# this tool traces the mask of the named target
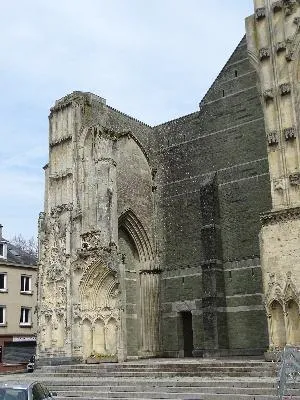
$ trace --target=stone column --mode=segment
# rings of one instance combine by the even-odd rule
[[[118,339],[118,361],[121,362],[125,361],[127,358],[127,351],[126,328],[126,299],[125,276],[125,265],[122,260],[119,264],[119,269],[120,289],[120,293],[119,316]]]
[[[159,351],[159,292],[160,274],[160,270],[155,269],[151,270],[143,270],[140,274],[140,293],[141,315],[141,344],[140,355],[143,357],[153,357],[157,355]]]
[[[267,315],[271,314],[272,302],[277,301],[285,307],[289,298],[293,298],[299,303],[299,292],[296,288],[300,286],[300,249],[299,245],[300,229],[300,156],[299,133],[300,120],[299,116],[300,98],[299,54],[300,34],[300,6],[297,0],[254,0],[255,13],[246,19],[247,42],[249,58],[257,72],[259,89],[264,116],[266,139],[271,185],[272,209],[261,216],[262,227],[260,234],[261,261],[266,311]],[[272,344],[272,339],[269,325],[269,340]]]

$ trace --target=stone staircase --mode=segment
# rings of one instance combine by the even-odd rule
[[[68,366],[48,366],[37,369],[34,373],[2,377],[0,379],[20,379],[25,380],[32,379],[44,382],[50,389],[58,393],[57,399],[69,400],[125,399],[161,399],[242,400],[276,400],[276,375],[277,371],[276,364],[255,360],[227,360],[221,359],[217,360],[193,359],[156,359],[154,360],[142,360],[116,364],[110,363],[91,365],[84,364]],[[300,400],[300,383],[289,387],[289,394],[293,400]]]

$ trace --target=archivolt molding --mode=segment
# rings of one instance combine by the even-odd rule
[[[118,291],[118,287],[119,283],[115,272],[113,272],[107,267],[102,264],[101,260],[98,260],[84,273],[80,281],[80,293],[81,303],[83,308],[94,309],[98,306],[102,308],[110,308],[112,301],[115,297]]]
[[[135,214],[131,209],[126,210],[119,218],[119,226],[123,228],[128,231],[134,242],[136,246],[139,255],[140,261],[149,263],[149,269],[155,268],[153,264],[154,258],[153,249],[147,233],[142,224]]]
[[[84,144],[86,140],[89,135],[93,135],[95,141],[97,141],[97,138],[104,138],[109,139],[115,142],[121,139],[126,138],[132,139],[137,145],[141,150],[145,157],[149,165],[150,162],[149,157],[145,149],[141,143],[136,137],[130,130],[115,130],[107,127],[100,124],[95,124],[88,127],[83,128],[79,136],[79,140],[78,140],[80,156],[81,160],[84,160]]]
[[[76,273],[81,273],[79,284],[80,303],[76,307],[76,315],[83,317],[82,311],[93,311],[98,310],[96,314],[99,316],[99,310],[110,310],[110,314],[114,308],[118,307],[118,298],[119,292],[118,288],[119,284],[118,269],[120,258],[117,252],[117,246],[112,242],[109,247],[100,247],[100,231],[94,231],[92,232],[87,232],[81,235],[82,241],[82,248],[77,250],[77,254],[75,259],[72,263],[72,270]]]
[[[291,271],[288,271],[285,277],[281,274],[270,273],[268,276],[268,288],[265,295],[265,305],[268,317],[271,315],[271,308],[274,301],[278,302],[282,307],[285,314],[287,311],[287,307],[288,303],[292,300],[297,304],[300,312],[300,290],[298,290],[297,286],[292,276]]]
[[[106,326],[111,317],[117,321],[119,318],[120,300],[119,281],[116,272],[112,270],[102,263],[102,259],[98,259],[84,272],[79,285],[80,303],[73,306],[74,314],[74,318],[81,320],[82,322],[86,319],[90,321],[93,325],[98,320],[102,320]]]
[[[88,136],[93,135],[94,139],[100,138],[100,137],[116,141],[122,137],[130,134],[130,131],[126,130],[122,131],[117,131],[104,126],[100,124],[93,124],[93,125],[86,127],[82,128],[81,132],[80,132],[78,141],[79,149],[81,153],[80,155],[82,160],[83,160],[84,156],[83,150],[84,148],[84,144]]]

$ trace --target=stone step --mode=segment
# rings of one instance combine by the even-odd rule
[[[209,364],[205,363],[191,364],[176,364],[148,365],[144,364],[140,365],[131,365],[113,364],[111,365],[103,363],[101,364],[85,364],[70,366],[71,365],[66,365],[58,367],[54,366],[41,367],[45,371],[65,370],[76,369],[80,369],[81,371],[94,369],[100,371],[104,370],[108,371],[127,371],[138,370],[142,371],[161,370],[188,370],[208,368],[246,368],[250,369],[273,370],[276,368],[276,364],[272,363],[259,364],[239,363],[240,364],[232,363],[223,363]]]
[[[276,364],[259,362],[223,362],[219,361],[215,363],[208,361],[206,362],[183,362],[182,364],[171,362],[155,363],[151,364],[147,363],[127,363],[118,364],[114,363],[92,364],[85,364],[70,366],[66,365],[57,367],[51,366],[44,367],[39,370],[41,374],[57,376],[66,376],[66,374],[73,376],[98,376],[107,377],[114,376],[118,377],[130,375],[134,377],[138,377],[143,375],[160,377],[185,376],[211,376],[216,375],[234,377],[247,376],[268,377],[275,377],[277,372]]]
[[[278,400],[277,395],[257,395],[240,394],[206,393],[180,393],[174,394],[170,396],[170,393],[163,393],[165,392],[158,393],[158,396],[153,396],[153,393],[147,393],[143,392],[135,393],[137,392],[131,393],[129,392],[124,394],[116,393],[100,393],[96,394],[91,392],[80,395],[79,393],[75,396],[63,395],[59,395],[55,398],[62,400],[62,399],[75,400],[87,400],[91,399],[95,400],[100,399],[112,399],[110,398],[126,400],[127,399],[160,399],[170,399],[193,400],[191,399],[200,400]],[[300,400],[300,396],[293,396],[292,399],[295,400]]]
[[[116,390],[122,390],[118,388],[126,387],[147,388],[153,390],[159,390],[163,387],[172,389],[173,390],[187,390],[185,389],[197,390],[203,388],[212,388],[212,390],[219,387],[232,388],[239,388],[243,389],[256,390],[257,388],[269,390],[274,390],[277,386],[275,382],[253,381],[254,382],[236,381],[215,381],[217,380],[189,381],[185,382],[181,380],[164,380],[156,379],[149,383],[149,379],[143,381],[139,380],[117,380],[113,381],[109,380],[97,380],[88,380],[77,382],[72,384],[72,388],[76,387],[81,388],[86,387],[92,387],[96,389],[107,387],[112,387]],[[64,388],[71,380],[59,380],[61,381],[51,380],[44,381],[49,385],[56,388]],[[293,389],[297,389],[300,390],[300,384],[293,385]]]
[[[271,374],[265,371],[259,372],[254,370],[248,371],[246,370],[242,371],[238,371],[234,370],[232,371],[225,369],[227,370],[210,370],[190,372],[181,371],[179,372],[165,372],[161,371],[153,372],[147,372],[146,376],[153,377],[174,377],[178,376],[185,377],[195,377],[199,376],[210,377],[216,376],[233,377],[241,377],[245,376],[252,377],[267,377],[276,376],[275,372]],[[95,377],[99,376],[104,377],[141,377],[145,376],[145,373],[140,371],[130,372],[89,372],[84,373],[80,371],[73,372],[59,372],[51,373],[51,376],[62,377],[72,376],[73,377],[79,377],[84,376]],[[49,373],[42,372],[39,376],[49,376]]]
[[[105,368],[92,368],[88,369],[82,368],[69,368],[46,370],[41,369],[41,372],[46,374],[50,373],[63,372],[68,373],[79,372],[83,374],[93,372],[98,374],[107,373],[119,373],[140,372],[146,374],[153,372],[179,372],[177,373],[186,372],[191,372],[214,371],[244,371],[249,371],[247,372],[256,371],[260,374],[261,373],[273,373],[277,371],[276,367],[270,368],[262,368],[258,367],[254,368],[249,368],[248,366],[234,367],[223,366],[199,367],[192,368],[149,368],[145,369],[139,368],[129,368],[123,369],[115,368],[117,369]]]
[[[274,365],[274,363],[262,361],[253,361],[249,360],[237,361],[210,360],[197,359],[197,361],[181,362],[168,361],[158,362],[148,363],[150,362],[139,362],[141,361],[135,363],[128,361],[121,363],[114,363],[108,362],[96,363],[86,364],[88,363],[78,364],[71,364],[75,367],[88,368],[94,367],[99,368],[130,368],[134,367],[141,368],[147,367],[148,368],[157,367],[161,368],[168,367],[177,367],[175,366],[186,367],[190,366],[192,367],[201,365],[210,366],[216,366],[220,365],[225,366],[236,366],[247,365],[255,367],[258,366],[262,366],[266,367]],[[62,368],[66,368],[70,367],[70,363],[57,366],[49,365],[41,367],[44,369]]]
[[[137,393],[141,392],[156,393],[166,392],[170,394],[187,393],[218,393],[231,394],[229,393],[237,394],[243,392],[243,394],[260,395],[272,395],[276,394],[276,388],[252,388],[230,387],[223,386],[213,387],[208,387],[204,386],[200,387],[163,387],[135,386],[73,386],[68,389],[64,386],[52,386],[53,390],[65,395],[74,396],[77,394],[90,392],[97,393],[101,392],[102,393]],[[293,394],[297,394],[294,389]]]

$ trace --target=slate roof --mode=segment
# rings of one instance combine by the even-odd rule
[[[18,264],[31,265],[37,265],[37,257],[24,251],[23,251],[3,238],[1,241],[7,243],[7,258],[5,261],[12,263]]]

